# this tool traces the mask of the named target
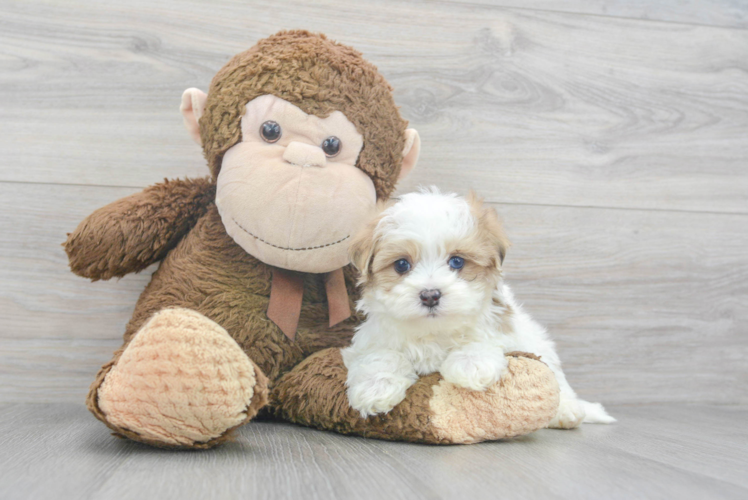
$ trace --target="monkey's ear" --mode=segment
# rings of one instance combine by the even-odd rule
[[[207,98],[207,94],[196,88],[188,88],[182,95],[180,110],[183,116],[184,123],[187,130],[192,138],[197,144],[201,145],[202,143],[200,135],[199,120],[203,113]]]
[[[416,165],[420,152],[420,138],[418,132],[414,129],[407,129],[405,132],[406,141],[403,153],[403,158],[402,165],[398,180],[404,179],[412,170]]]

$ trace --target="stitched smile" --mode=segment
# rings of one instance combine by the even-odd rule
[[[350,237],[350,235],[346,236],[340,240],[322,245],[310,247],[296,248],[284,247],[277,245],[271,243],[263,239],[249,231],[240,224],[237,220],[232,217],[232,219],[239,228],[249,235],[261,242],[269,246],[279,249],[283,250],[296,251],[305,251],[323,248],[335,245],[340,243],[344,241]]]

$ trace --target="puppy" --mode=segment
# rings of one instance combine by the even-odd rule
[[[431,188],[402,196],[400,201],[384,209],[353,241],[350,248],[351,260],[361,273],[362,297],[356,307],[368,317],[357,329],[350,346],[341,352],[348,371],[347,393],[350,404],[364,417],[387,412],[403,400],[407,390],[420,376],[438,371],[447,382],[480,392],[498,382],[507,364],[504,352],[521,351],[537,354],[555,374],[560,388],[560,407],[549,427],[574,428],[583,422],[608,423],[615,421],[600,404],[580,400],[567,382],[554,346],[545,329],[533,320],[516,302],[510,289],[502,280],[502,263],[509,244],[496,212],[473,194],[463,198]]]

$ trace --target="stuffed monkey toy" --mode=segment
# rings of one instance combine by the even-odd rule
[[[356,50],[304,31],[287,31],[271,36],[230,60],[215,76],[207,94],[192,88],[183,93],[181,109],[188,132],[202,146],[211,174],[209,178],[166,181],[95,211],[69,235],[65,247],[73,273],[94,280],[125,276],[160,261],[126,328],[123,344],[97,374],[87,398],[88,409],[119,436],[164,448],[208,448],[227,440],[231,431],[259,414],[325,429],[385,439],[432,443],[467,443],[520,435],[545,426],[555,414],[559,390],[550,369],[531,355],[511,354],[508,371],[495,387],[480,393],[448,385],[437,373],[423,377],[409,390],[406,399],[389,413],[364,419],[349,407],[345,392],[346,371],[338,349],[347,346],[360,317],[354,311],[356,272],[348,263],[348,241],[365,224],[377,202],[389,198],[397,182],[415,166],[420,146],[418,134],[401,118],[388,83]]]

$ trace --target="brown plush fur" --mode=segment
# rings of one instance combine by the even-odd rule
[[[68,235],[68,239],[64,246],[69,258],[71,270],[81,276],[96,280],[120,277],[132,272],[137,272],[162,259],[195,224],[215,198],[215,187],[209,178],[168,181],[151,186],[140,193],[124,198],[96,211],[81,222],[75,232]]]
[[[301,315],[295,341],[289,340],[276,325],[267,318],[265,313],[270,293],[271,268],[247,253],[227,235],[215,205],[209,204],[207,212],[165,258],[137,302],[133,316],[126,328],[123,346],[115,352],[113,360],[103,366],[92,385],[88,398],[88,406],[97,418],[107,422],[96,402],[96,394],[107,373],[117,361],[132,338],[153,314],[168,307],[183,307],[199,312],[220,325],[226,330],[271,382],[285,373],[311,354],[323,348],[347,346],[360,317],[354,316],[333,327],[328,327],[324,275],[306,274]],[[353,272],[349,265],[344,271],[348,293],[352,300],[357,297]],[[113,428],[117,433],[152,444],[125,429]],[[119,209],[126,199],[110,205],[114,211]],[[105,219],[107,206],[95,213]],[[103,231],[98,238],[106,241],[108,235]],[[220,443],[221,439],[211,440],[211,445]]]
[[[132,318],[126,327],[125,338],[126,343],[154,313],[167,307],[182,307],[197,311],[224,327],[272,382],[310,354],[322,348],[348,345],[356,319],[352,318],[331,328],[327,325],[327,305],[325,291],[324,275],[306,274],[301,316],[295,340],[291,342],[265,314],[270,294],[271,268],[247,253],[227,235],[215,205],[210,205],[206,214],[166,257],[138,301]],[[350,297],[357,297],[351,269],[346,269],[346,283]]]
[[[312,353],[323,348],[348,346],[353,328],[361,318],[354,316],[330,329],[323,275],[306,274],[301,316],[295,340],[291,341],[266,316],[272,269],[245,252],[227,234],[215,206],[215,183],[224,153],[241,139],[240,124],[245,104],[259,95],[272,94],[291,102],[308,113],[323,117],[335,110],[343,111],[364,137],[364,146],[357,165],[372,177],[379,198],[386,198],[392,192],[400,169],[406,124],[392,101],[391,88],[372,64],[365,61],[357,51],[305,31],[281,32],[258,43],[255,47],[236,56],[214,77],[200,124],[203,147],[214,179],[168,181],[99,209],[81,223],[64,244],[74,273],[96,280],[113,278],[141,270],[159,260],[163,261],[139,300],[124,335],[124,345],[114,353],[113,360],[103,366],[92,385],[88,400],[89,409],[100,419],[107,422],[97,403],[97,390],[139,329],[158,311],[174,306],[195,310],[224,327],[271,383]],[[349,297],[357,298],[352,269],[344,270]],[[146,442],[137,433],[108,424],[119,434]],[[216,444],[219,440],[194,445],[199,448]]]
[[[199,121],[204,150],[213,176],[217,178],[223,156],[227,150],[241,140],[240,122],[245,110],[246,103],[259,96],[269,94],[285,99],[309,114],[324,118],[334,111],[339,109],[355,126],[365,142],[356,164],[373,179],[379,200],[388,198],[394,189],[400,171],[407,122],[401,118],[392,96],[392,89],[374,65],[364,59],[356,50],[307,31],[284,31],[260,41],[250,49],[235,56],[217,73],[211,84],[204,113]]]
[[[271,393],[271,412],[278,417],[308,426],[371,438],[435,444],[454,444],[512,437],[544,427],[554,416],[558,403],[558,387],[553,374],[548,367],[531,354],[517,352],[509,353],[510,365],[500,384],[499,394],[500,405],[486,404],[482,393],[450,386],[448,390],[452,393],[472,393],[464,399],[469,403],[482,402],[492,410],[487,414],[451,415],[449,406],[434,398],[436,389],[444,384],[442,377],[437,373],[422,377],[408,389],[406,399],[386,414],[372,416],[364,419],[349,405],[345,390],[347,374],[339,349],[327,349],[310,356],[278,381]],[[447,426],[438,426],[443,421],[450,422]],[[525,398],[526,393],[533,396]]]
[[[143,437],[133,430],[114,427],[98,406],[98,389],[135,335],[154,314],[170,306],[195,310],[224,328],[258,369],[258,387],[246,413],[249,421],[265,403],[266,389],[295,367],[294,376],[307,393],[288,394],[289,402],[277,391],[273,404],[284,407],[274,413],[303,423],[313,417],[305,410],[329,395],[316,389],[317,372],[325,369],[327,360],[310,355],[325,348],[348,346],[358,315],[329,328],[324,275],[306,274],[301,315],[294,342],[266,317],[272,269],[245,252],[227,233],[214,203],[215,185],[223,154],[240,139],[240,121],[246,103],[261,94],[272,94],[290,101],[308,113],[322,116],[339,109],[355,124],[365,140],[358,164],[372,179],[380,200],[390,196],[401,166],[406,122],[400,118],[388,84],[358,52],[320,36],[299,31],[281,33],[259,42],[256,46],[232,59],[214,78],[200,125],[205,155],[214,178],[164,182],[95,211],[69,236],[65,246],[73,272],[93,280],[107,279],[143,269],[152,263],[163,260],[139,299],[125,332],[123,346],[114,353],[113,359],[102,367],[92,385],[87,401],[90,411],[119,435],[157,446],[171,447]],[[424,409],[434,377],[426,378],[409,392],[409,398],[402,404],[401,423],[391,419],[378,427],[377,437],[435,442],[428,429],[429,414]],[[354,271],[350,265],[343,270],[350,300],[357,299]],[[227,439],[228,432],[207,442],[193,444],[192,448],[208,448]],[[340,406],[341,423],[332,425],[342,431],[354,424]]]
[[[362,419],[356,410],[350,408],[346,394],[345,382],[348,374],[339,349],[328,349],[319,352],[306,359],[291,372],[280,380],[270,394],[270,411],[276,416],[305,425],[338,432],[344,434],[357,434],[365,437],[416,442],[434,443],[439,442],[429,425],[430,412],[428,406],[432,393],[432,387],[440,378],[437,373],[422,378],[408,389],[406,399],[388,414]]]

